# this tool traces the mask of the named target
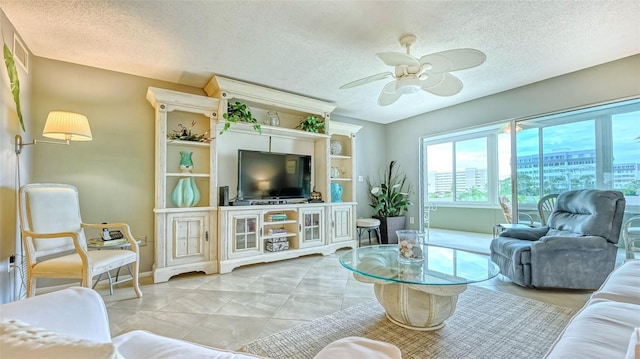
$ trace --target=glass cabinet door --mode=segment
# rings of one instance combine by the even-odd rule
[[[235,215],[233,219],[233,252],[238,253],[248,251],[255,251],[259,250],[259,231],[258,216],[254,214],[252,215]]]
[[[300,226],[301,228],[302,244],[307,245],[322,244],[324,236],[324,208],[319,208],[317,209],[308,209],[302,210],[301,222]]]

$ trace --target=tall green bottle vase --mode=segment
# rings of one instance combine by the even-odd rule
[[[178,182],[172,193],[172,201],[176,206],[181,208],[192,207],[198,204],[201,198],[200,192],[193,177],[185,177],[178,180]],[[191,169],[193,168],[192,156],[193,152],[180,151],[181,160],[180,161],[180,167],[183,173],[191,173]]]

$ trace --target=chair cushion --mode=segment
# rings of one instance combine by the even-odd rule
[[[46,276],[47,273],[60,273],[65,272],[69,274],[68,278],[82,278],[81,274],[82,262],[80,256],[76,253],[50,259],[36,264],[33,268],[32,272],[34,276]],[[135,252],[128,250],[100,250],[98,251],[89,251],[88,255],[93,266],[92,271],[96,274],[120,267],[133,262],[137,259]]]
[[[640,260],[632,260],[626,262],[612,273],[609,276],[599,290],[593,293],[591,298],[596,298],[607,299],[615,301],[636,304],[640,305]]]
[[[356,226],[359,227],[372,227],[379,226],[380,224],[380,220],[372,218],[360,218],[356,220]]]
[[[360,359],[402,359],[401,352],[395,345],[362,337],[347,337],[331,343],[321,350],[313,359],[335,359],[339,358]]]
[[[12,319],[0,322],[0,357],[5,358],[23,358],[72,359],[76,358],[113,359],[118,359],[122,358],[112,343],[101,343],[70,337],[51,331],[34,327],[22,321]]]
[[[632,304],[615,302],[598,299],[591,302],[572,318],[570,322],[547,353],[546,358],[624,358],[628,347],[630,336],[635,327],[640,326],[640,315],[630,315],[630,313],[640,313],[640,306]]]
[[[195,358],[202,359],[241,359],[262,358],[257,356],[211,348],[193,343],[166,337],[157,335],[149,332],[139,330],[135,330],[118,336],[112,339],[114,344],[122,355],[126,358],[142,359],[149,358],[193,359]]]

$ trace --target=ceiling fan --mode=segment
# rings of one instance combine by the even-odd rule
[[[391,77],[395,79],[385,85],[378,98],[378,104],[382,106],[390,105],[399,99],[401,95],[413,93],[420,89],[439,96],[451,96],[460,92],[463,87],[462,81],[449,73],[478,66],[485,61],[486,55],[481,51],[467,48],[450,50],[426,55],[416,58],[410,54],[410,46],[416,42],[416,36],[412,34],[405,34],[400,39],[400,45],[406,48],[406,54],[398,52],[385,52],[377,53],[376,56],[386,64],[395,67],[395,71],[376,74],[343,85],[339,89],[346,89],[351,88]]]

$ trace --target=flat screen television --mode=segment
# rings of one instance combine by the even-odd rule
[[[311,155],[267,152],[238,149],[238,200],[275,199],[309,199],[311,191]]]

